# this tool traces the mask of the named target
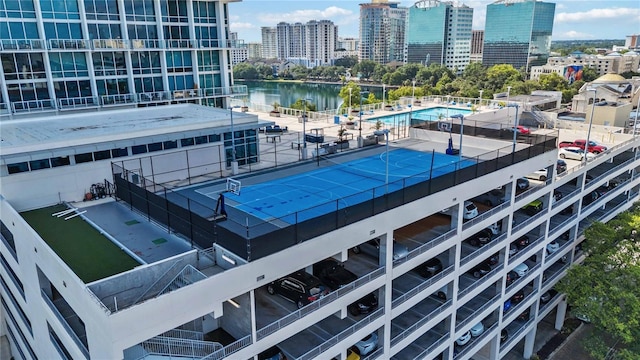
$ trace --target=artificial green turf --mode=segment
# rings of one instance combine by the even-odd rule
[[[167,242],[167,240],[163,238],[159,238],[152,241],[152,242],[157,245]]]
[[[68,209],[64,204],[25,212],[21,214],[28,223],[74,272],[81,280],[87,283],[129,270],[139,265],[139,263],[78,216],[65,221],[64,218],[73,214],[68,214],[60,218],[50,215]]]
[[[129,220],[131,221],[126,221],[125,224],[129,226],[137,224],[139,224],[139,221],[137,220]]]

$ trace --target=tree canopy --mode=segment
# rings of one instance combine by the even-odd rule
[[[597,222],[585,230],[585,239],[582,244],[586,257],[582,264],[572,266],[565,277],[556,286],[557,290],[564,293],[575,314],[579,314],[590,321],[596,329],[593,337],[589,338],[585,348],[597,359],[604,359],[611,345],[615,343],[616,359],[636,359],[640,358],[640,316],[640,204],[636,203],[630,210],[620,214],[614,219],[605,224]],[[606,344],[604,338],[611,338]]]

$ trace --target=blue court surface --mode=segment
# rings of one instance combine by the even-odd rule
[[[388,184],[387,180],[387,152],[299,174],[273,180],[254,185],[242,186],[240,194],[225,193],[226,204],[265,221],[278,220],[292,224],[322,215],[381,196],[388,192],[392,192],[411,185],[428,180],[432,171],[434,177],[465,167],[474,165],[475,161],[464,159],[459,163],[459,157],[439,153],[423,152],[406,149],[393,149],[388,152]],[[201,194],[216,199],[219,192],[209,188],[202,188],[195,191]]]
[[[369,123],[374,123],[377,121],[387,124],[394,124],[400,119],[408,121],[410,115],[412,120],[434,121],[438,121],[441,114],[445,118],[454,115],[461,115],[465,116],[472,113],[473,110],[450,107],[451,108],[441,107],[434,107],[425,109],[415,110],[410,114],[407,112],[377,117],[372,117],[366,120]]]

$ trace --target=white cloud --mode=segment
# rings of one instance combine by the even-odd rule
[[[269,26],[274,26],[280,22],[294,23],[297,22],[305,23],[311,20],[330,20],[336,23],[341,23],[343,18],[347,18],[352,19],[354,15],[358,17],[359,15],[350,10],[334,6],[319,10],[312,9],[298,10],[286,13],[264,13],[259,15],[258,17],[261,21]]]
[[[554,35],[554,38],[561,39],[594,39],[595,37],[594,35],[577,31],[573,30],[572,30],[556,35]]]
[[[609,20],[617,18],[622,19],[627,19],[636,17],[640,17],[640,8],[609,8],[605,9],[593,9],[582,12],[569,12],[557,13],[555,16],[556,23],[588,22],[594,20]]]
[[[251,23],[241,22],[234,22],[230,24],[230,27],[232,31],[237,31],[241,29],[255,29],[256,27],[255,25]]]

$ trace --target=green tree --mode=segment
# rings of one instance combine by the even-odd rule
[[[351,81],[342,87],[339,93],[339,97],[343,99],[343,104],[341,109],[341,113],[344,113],[351,103],[351,108],[358,108],[360,104],[360,93],[361,89],[359,85],[352,81]]]
[[[354,66],[353,69],[353,73],[356,74],[360,74],[361,78],[366,79],[370,79],[372,76],[376,67],[377,63],[371,60],[364,60]]]
[[[334,64],[337,66],[341,66],[347,68],[351,68],[355,66],[358,62],[358,57],[356,56],[345,56],[345,57],[338,59],[336,59]]]
[[[584,67],[583,69],[582,76],[582,80],[586,82],[590,82],[597,79],[599,76],[596,70],[588,67]]]
[[[256,68],[252,65],[248,63],[237,63],[233,68],[233,75],[235,79],[253,80],[258,79],[258,72]]]
[[[487,70],[487,88],[495,92],[503,88],[506,92],[506,85],[511,85],[511,83],[515,83],[522,82],[521,73],[512,66],[513,65],[507,64],[499,64],[491,67]]]
[[[304,110],[306,105],[306,111],[316,111],[317,109],[315,104],[311,102],[307,101],[303,101],[302,99],[298,99],[295,103],[291,104],[289,107],[293,109]]]
[[[597,222],[592,224],[585,232],[583,247],[586,257],[582,264],[572,266],[565,277],[555,287],[561,292],[566,293],[568,302],[576,312],[588,318],[595,328],[594,335],[586,341],[591,345],[586,348],[597,359],[604,359],[606,355],[600,352],[615,343],[617,352],[616,358],[625,359],[640,359],[640,284],[640,204],[636,203],[630,210],[620,214],[614,219],[605,224]],[[604,338],[610,338],[611,342],[604,346]]]
[[[560,91],[566,89],[568,86],[568,82],[563,77],[556,73],[550,73],[548,74],[544,74],[540,75],[539,81],[540,85],[543,90],[556,91]]]

